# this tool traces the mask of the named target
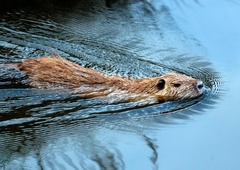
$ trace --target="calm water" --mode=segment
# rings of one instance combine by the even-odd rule
[[[1,169],[202,169],[238,169],[240,165],[240,150],[239,143],[240,137],[239,109],[237,104],[240,99],[239,81],[240,65],[240,5],[234,1],[211,1],[203,0],[199,3],[179,1],[151,1],[151,3],[133,2],[128,4],[121,2],[113,4],[111,9],[105,7],[105,2],[100,0],[84,2],[71,0],[68,4],[37,0],[34,4],[28,5],[19,3],[17,8],[5,8],[1,10],[0,35],[0,64],[21,62],[29,58],[57,53],[68,59],[84,66],[93,68],[113,75],[128,76],[137,78],[154,76],[172,71],[186,74],[203,80],[207,87],[207,91],[203,97],[190,101],[167,102],[163,104],[147,105],[143,102],[123,103],[98,99],[84,99],[79,96],[63,91],[14,88],[8,88],[2,83],[0,91],[0,165]]]

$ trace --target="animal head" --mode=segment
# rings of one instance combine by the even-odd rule
[[[149,94],[153,94],[155,98],[160,101],[169,101],[185,99],[190,99],[195,98],[202,95],[204,92],[204,85],[202,81],[182,74],[169,73],[158,77],[146,79],[143,79],[141,85],[143,87],[145,92]],[[145,84],[147,83],[148,85]]]

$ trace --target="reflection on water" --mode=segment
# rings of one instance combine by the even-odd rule
[[[24,169],[59,169],[63,168],[70,169],[122,169],[129,168],[131,164],[137,164],[131,158],[140,153],[131,153],[132,149],[126,150],[134,140],[134,145],[141,145],[143,152],[138,160],[142,160],[144,164],[138,163],[140,167],[158,169],[158,155],[156,142],[149,135],[166,124],[173,124],[187,119],[194,114],[199,114],[214,105],[220,91],[219,86],[221,82],[217,72],[213,69],[211,63],[201,57],[203,49],[197,40],[192,40],[179,30],[168,9],[161,3],[153,0],[151,4],[138,1],[128,4],[121,2],[116,3],[110,8],[105,7],[105,1],[72,1],[66,6],[60,3],[53,2],[36,1],[38,7],[27,6],[1,11],[0,36],[0,63],[13,63],[20,62],[32,57],[38,57],[42,55],[48,55],[53,51],[68,59],[84,66],[93,68],[109,74],[139,78],[154,76],[172,71],[189,75],[203,80],[207,88],[206,93],[200,98],[190,101],[181,101],[150,105],[145,105],[140,102],[124,103],[112,103],[98,99],[84,99],[67,91],[53,90],[21,89],[7,88],[0,89],[0,149],[0,166],[9,169],[14,169],[20,166]]]

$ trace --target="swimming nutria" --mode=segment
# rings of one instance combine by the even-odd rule
[[[167,101],[172,101],[182,99],[188,99],[195,98],[203,94],[204,90],[204,86],[202,81],[195,79],[182,74],[169,73],[158,77],[149,78],[133,79],[114,76],[110,76],[95,70],[89,68],[85,68],[75,63],[69,61],[61,57],[50,57],[44,56],[39,58],[29,59],[24,62],[13,65],[7,65],[10,67],[14,67],[25,74],[28,80],[29,81],[24,81],[28,86],[38,88],[62,88],[73,89],[77,93],[85,94],[87,97],[106,96],[112,95],[113,91],[118,97],[118,94],[125,94],[125,97],[129,95],[136,96],[125,99],[128,101],[134,101],[146,98],[152,98],[156,101],[162,102]]]

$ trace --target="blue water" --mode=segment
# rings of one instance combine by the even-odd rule
[[[34,7],[26,5],[1,11],[0,40],[0,64],[5,63],[20,62],[32,57],[37,57],[55,52],[66,58],[84,66],[93,68],[114,75],[136,77],[149,77],[173,71],[182,73],[202,79],[209,90],[201,99],[185,102],[172,102],[147,106],[140,103],[111,103],[97,99],[85,99],[65,91],[32,89],[0,89],[0,169],[141,169],[162,169],[167,170],[178,169],[216,169],[220,170],[231,169],[238,169],[240,165],[240,127],[238,102],[240,98],[239,80],[240,66],[240,4],[234,1],[226,0],[219,1],[215,0],[188,1],[174,0],[162,1],[154,0],[149,3],[138,1],[127,5],[121,2],[113,4],[111,9],[104,8],[105,2],[101,0],[92,1],[88,0],[89,4],[84,1],[73,1],[67,4],[41,3]]]
[[[235,1],[211,1],[203,0],[198,3],[188,2],[180,7],[173,3],[169,4],[174,18],[180,27],[184,32],[200,41],[206,50],[206,58],[212,61],[221,74],[225,82],[224,87],[225,91],[221,98],[221,101],[215,105],[213,109],[205,111],[207,113],[200,116],[194,117],[193,121],[189,121],[185,124],[181,126],[173,127],[164,130],[158,133],[159,147],[161,164],[162,169],[238,169],[240,166],[240,148],[238,144],[240,140],[240,125],[239,116],[240,110],[238,105],[240,98],[239,78],[240,70],[240,9],[240,4]]]

